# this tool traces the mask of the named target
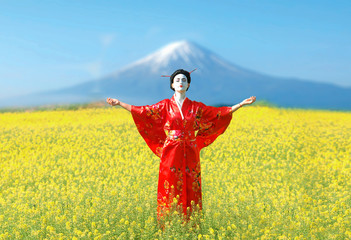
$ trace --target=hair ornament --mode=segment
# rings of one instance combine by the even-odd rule
[[[191,71],[188,73],[190,74],[198,69],[196,68]]]
[[[171,77],[171,75],[161,75],[161,77]],[[191,71],[188,73],[190,74],[198,69],[196,68]]]

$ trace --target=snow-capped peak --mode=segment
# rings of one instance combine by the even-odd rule
[[[169,66],[171,61],[175,62],[180,61],[184,62],[188,64],[194,64],[205,57],[206,52],[198,46],[188,41],[178,41],[169,44],[133,64],[134,66],[136,65],[147,64],[151,66],[153,71],[157,72],[161,68],[165,68],[163,67]]]

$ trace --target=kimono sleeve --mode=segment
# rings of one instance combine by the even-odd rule
[[[166,99],[158,103],[153,105],[139,106],[132,106],[131,111],[133,119],[138,131],[145,141],[151,150],[159,157],[161,157],[163,145],[167,137],[165,133],[163,128],[166,116]]]
[[[231,107],[217,107],[207,106],[199,102],[199,106],[197,110],[196,119],[196,123],[198,126],[199,130],[196,137],[197,143],[200,150],[214,142],[216,138],[220,135],[225,132],[231,121],[232,117]]]

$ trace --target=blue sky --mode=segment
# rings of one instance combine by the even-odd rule
[[[207,48],[233,63],[246,68],[274,76],[289,77],[332,83],[344,86],[351,86],[351,1],[346,0],[326,1],[303,0],[290,1],[286,0],[210,1],[104,1],[78,0],[44,1],[38,0],[4,1],[0,0],[0,98],[19,95],[26,93],[59,88],[98,78],[115,71],[173,41],[190,40]]]

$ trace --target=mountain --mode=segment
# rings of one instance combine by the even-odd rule
[[[149,55],[101,79],[90,81],[71,87],[55,91],[45,92],[28,96],[25,102],[30,105],[63,103],[88,102],[113,97],[134,105],[142,105],[155,103],[165,98],[170,98],[174,92],[170,89],[169,78],[160,75],[170,75],[177,69],[182,68],[189,71],[198,68],[191,74],[192,78],[191,85],[187,94],[190,99],[201,101],[209,105],[233,105],[250,96],[256,96],[258,100],[265,100],[282,107],[315,108],[328,109],[351,110],[351,88],[345,88],[330,84],[293,79],[279,78],[266,75],[240,67],[225,60],[214,53],[194,43],[186,41],[181,41],[172,43]]]

